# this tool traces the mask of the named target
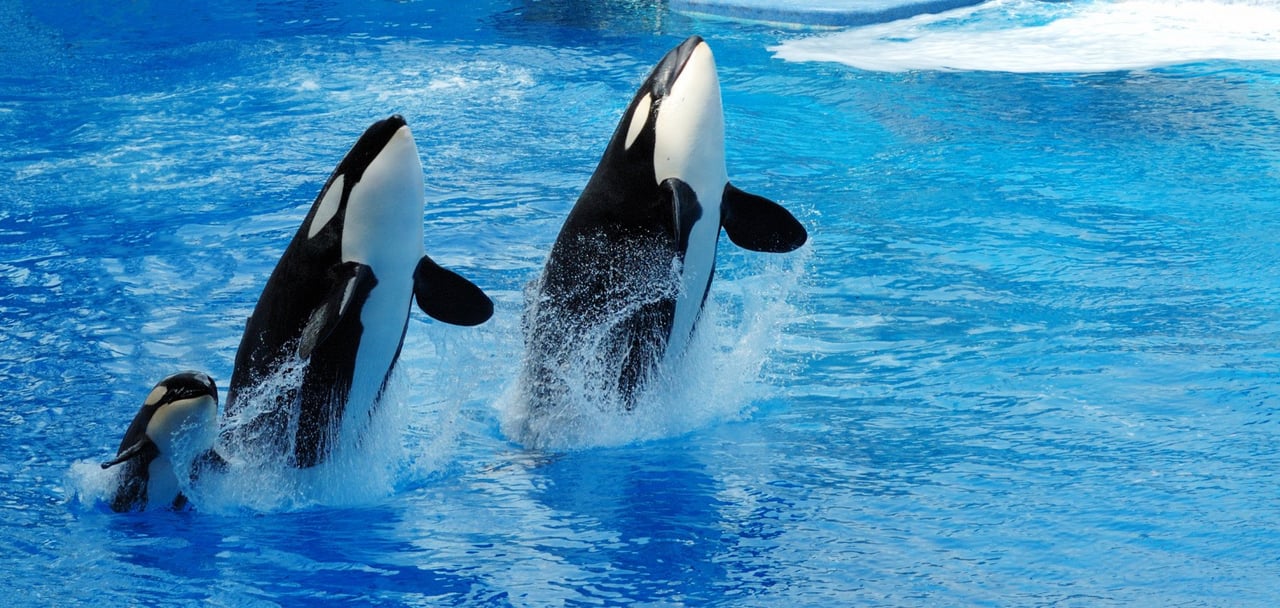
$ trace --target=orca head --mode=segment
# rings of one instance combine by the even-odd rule
[[[708,44],[696,34],[668,52],[642,84],[619,125],[610,146],[610,152],[623,155],[630,162],[645,169],[646,177],[656,186],[669,179],[684,181],[704,200],[714,197],[716,201],[727,180],[724,157],[724,124],[720,89],[714,57]]]
[[[101,464],[106,469],[151,452],[171,459],[189,460],[213,448],[217,432],[217,418],[218,396],[216,386],[212,378],[202,372],[186,371],[162,379],[150,392],[126,434],[115,459]]]
[[[193,457],[212,448],[217,432],[218,395],[216,386],[212,378],[202,372],[186,371],[167,377],[159,383],[148,397],[147,403],[155,403],[157,408],[146,428],[146,434],[156,445],[160,453],[172,459],[176,456]]]
[[[380,243],[402,244],[406,241],[387,233],[398,229],[417,234],[416,243],[421,247],[421,218],[424,200],[423,170],[414,138],[403,116],[394,115],[370,125],[335,169],[318,196],[301,228],[306,239],[318,242],[320,247],[341,246],[344,261],[368,262]]]

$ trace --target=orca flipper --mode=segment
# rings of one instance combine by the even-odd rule
[[[190,481],[194,482],[198,480],[201,474],[207,471],[212,471],[219,474],[226,473],[230,467],[230,463],[214,449],[210,449],[201,454],[193,461],[189,475]]]
[[[626,411],[633,411],[640,388],[649,381],[654,372],[660,357],[667,345],[667,336],[657,328],[668,326],[675,310],[674,302],[670,300],[645,303],[637,311],[618,326],[623,340],[618,346],[624,349],[618,386],[618,394]]]
[[[144,456],[147,458],[153,458],[159,454],[158,447],[153,443],[151,439],[144,434],[140,440],[127,448],[122,448],[116,457],[111,460],[100,463],[101,469],[105,470],[139,456]]]
[[[483,323],[491,317],[493,312],[493,301],[478,287],[468,280],[457,274],[438,265],[426,255],[419,260],[414,272],[414,291],[415,299],[420,309],[429,316],[439,321],[459,326],[475,326]]]
[[[807,239],[807,232],[789,211],[769,199],[745,192],[728,183],[725,188],[722,200],[721,217],[722,224],[731,241],[742,248],[758,252],[783,253],[792,251],[803,245]]]
[[[104,470],[123,463],[125,467],[119,478],[119,483],[110,502],[110,509],[119,513],[145,510],[147,503],[148,471],[146,464],[159,455],[159,447],[144,435],[141,440],[126,448],[122,449],[117,457],[100,465]]]
[[[309,358],[317,346],[325,341],[334,330],[352,310],[351,302],[362,301],[378,282],[370,266],[356,262],[345,262],[332,269],[332,288],[323,301],[315,310],[303,330],[299,341],[298,352],[303,359]]]
[[[702,209],[695,191],[685,182],[677,178],[667,178],[660,186],[665,195],[671,198],[672,210],[674,221],[673,235],[677,245],[676,250],[682,252],[687,249],[690,232],[693,226],[702,215]]]

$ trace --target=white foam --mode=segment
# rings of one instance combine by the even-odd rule
[[[417,405],[434,411],[413,411],[404,396],[413,394],[403,373],[395,371],[377,411],[357,437],[341,436],[337,447],[326,461],[309,469],[297,469],[287,464],[287,458],[273,446],[224,440],[217,447],[230,463],[226,471],[206,471],[194,484],[183,475],[178,475],[180,488],[198,511],[215,513],[296,511],[322,506],[359,506],[379,503],[395,493],[400,485],[413,485],[436,470],[444,460],[442,453],[454,440],[449,421],[457,416],[457,404],[466,401],[468,387],[441,387],[440,394],[444,402]],[[122,466],[103,471],[95,461],[85,460],[74,462],[68,472],[67,487],[82,506],[106,505],[112,500]],[[266,381],[257,393],[244,395],[246,410],[240,416],[222,421],[225,428],[246,424],[257,414],[268,409],[273,392],[298,382],[302,367],[285,365],[274,379]]]
[[[741,419],[750,414],[753,404],[769,396],[770,389],[760,378],[786,321],[797,316],[794,304],[789,301],[807,259],[809,248],[784,256],[763,256],[755,272],[738,279],[718,279],[713,285],[697,330],[684,356],[667,361],[636,399],[634,410],[626,411],[612,382],[618,375],[603,358],[593,365],[578,358],[578,368],[567,371],[569,390],[562,401],[532,412],[524,379],[512,383],[498,402],[504,435],[531,448],[556,450],[614,446],[681,435],[718,422]]]
[[[291,511],[319,506],[353,506],[375,504],[394,493],[401,465],[408,458],[404,438],[407,407],[402,397],[406,393],[403,375],[397,370],[392,376],[376,412],[361,430],[340,435],[330,455],[318,465],[305,469],[291,467],[277,446],[225,439],[218,444],[218,451],[229,460],[229,468],[223,472],[206,471],[194,485],[189,484],[183,490],[199,510],[210,512],[254,511],[259,512]],[[241,396],[244,410],[234,418],[222,420],[224,430],[250,424],[256,415],[271,410],[275,393],[297,385],[304,368],[300,365],[285,365],[271,378]]]
[[[116,489],[119,485],[119,476],[125,467],[115,467],[103,470],[97,461],[86,459],[73,462],[67,472],[66,488],[71,496],[83,507],[90,508],[97,504],[107,505],[113,500]]]
[[[1142,0],[1053,3],[1030,0],[997,0],[974,7],[788,41],[769,49],[782,59],[799,62],[836,62],[871,71],[948,70],[1022,72],[1100,72],[1143,69],[1213,60],[1280,60],[1280,0],[1202,0],[1172,1]]]

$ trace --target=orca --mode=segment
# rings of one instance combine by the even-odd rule
[[[152,389],[126,431],[114,459],[101,464],[102,470],[124,464],[109,505],[116,512],[137,511],[160,508],[183,509],[189,501],[181,492],[181,484],[176,471],[191,470],[193,475],[197,465],[207,459],[219,459],[213,449],[217,433],[218,390],[212,378],[201,372],[186,371],[164,378]]]
[[[425,193],[422,165],[412,133],[401,115],[393,115],[370,126],[333,171],[268,279],[239,343],[225,407],[230,422],[223,431],[223,442],[242,450],[269,448],[265,453],[283,452],[290,466],[308,468],[325,461],[347,428],[358,433],[373,415],[402,349],[412,301],[431,318],[450,324],[474,327],[492,316],[493,303],[474,283],[436,264],[425,254],[423,221]]]
[[[522,380],[535,411],[544,402],[562,396],[565,383],[556,381],[575,366],[603,361],[607,385],[613,385],[626,410],[633,408],[635,394],[659,365],[684,353],[712,283],[718,239],[722,228],[734,244],[752,251],[781,253],[796,250],[807,241],[807,232],[789,211],[769,199],[742,191],[729,182],[724,155],[724,126],[719,82],[712,50],[701,37],[692,36],[666,54],[645,80],[624,113],[595,170],[563,224],[539,277],[527,291],[524,325],[526,353]]]

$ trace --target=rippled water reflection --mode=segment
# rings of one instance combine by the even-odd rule
[[[340,601],[388,605],[885,605],[1054,604],[1271,605],[1280,564],[1276,435],[1280,198],[1280,75],[1274,63],[1211,62],[1149,71],[1098,74],[872,73],[833,65],[784,63],[766,50],[795,32],[686,18],[649,3],[612,2],[591,12],[563,0],[435,8],[413,3],[362,6],[217,3],[177,15],[160,7],[96,8],[71,21],[66,3],[7,3],[0,11],[14,23],[0,88],[0,344],[0,572],[26,603],[298,605]],[[472,331],[412,320],[392,412],[402,422],[388,486],[335,506],[310,495],[275,510],[227,499],[192,513],[111,514],[91,500],[93,466],[116,442],[145,392],[165,370],[199,366],[225,384],[241,329],[265,278],[331,167],[368,122],[395,110],[408,116],[422,151],[428,189],[427,251],[490,290],[499,308],[492,323]],[[724,85],[730,177],[741,187],[776,198],[811,227],[812,243],[797,257],[770,261],[722,243],[707,348],[688,382],[721,383],[667,402],[674,428],[613,428],[611,446],[532,452],[502,434],[503,395],[519,369],[521,299],[633,90],[656,57],[693,30],[713,41]],[[736,356],[760,366],[758,375],[734,377]]]

